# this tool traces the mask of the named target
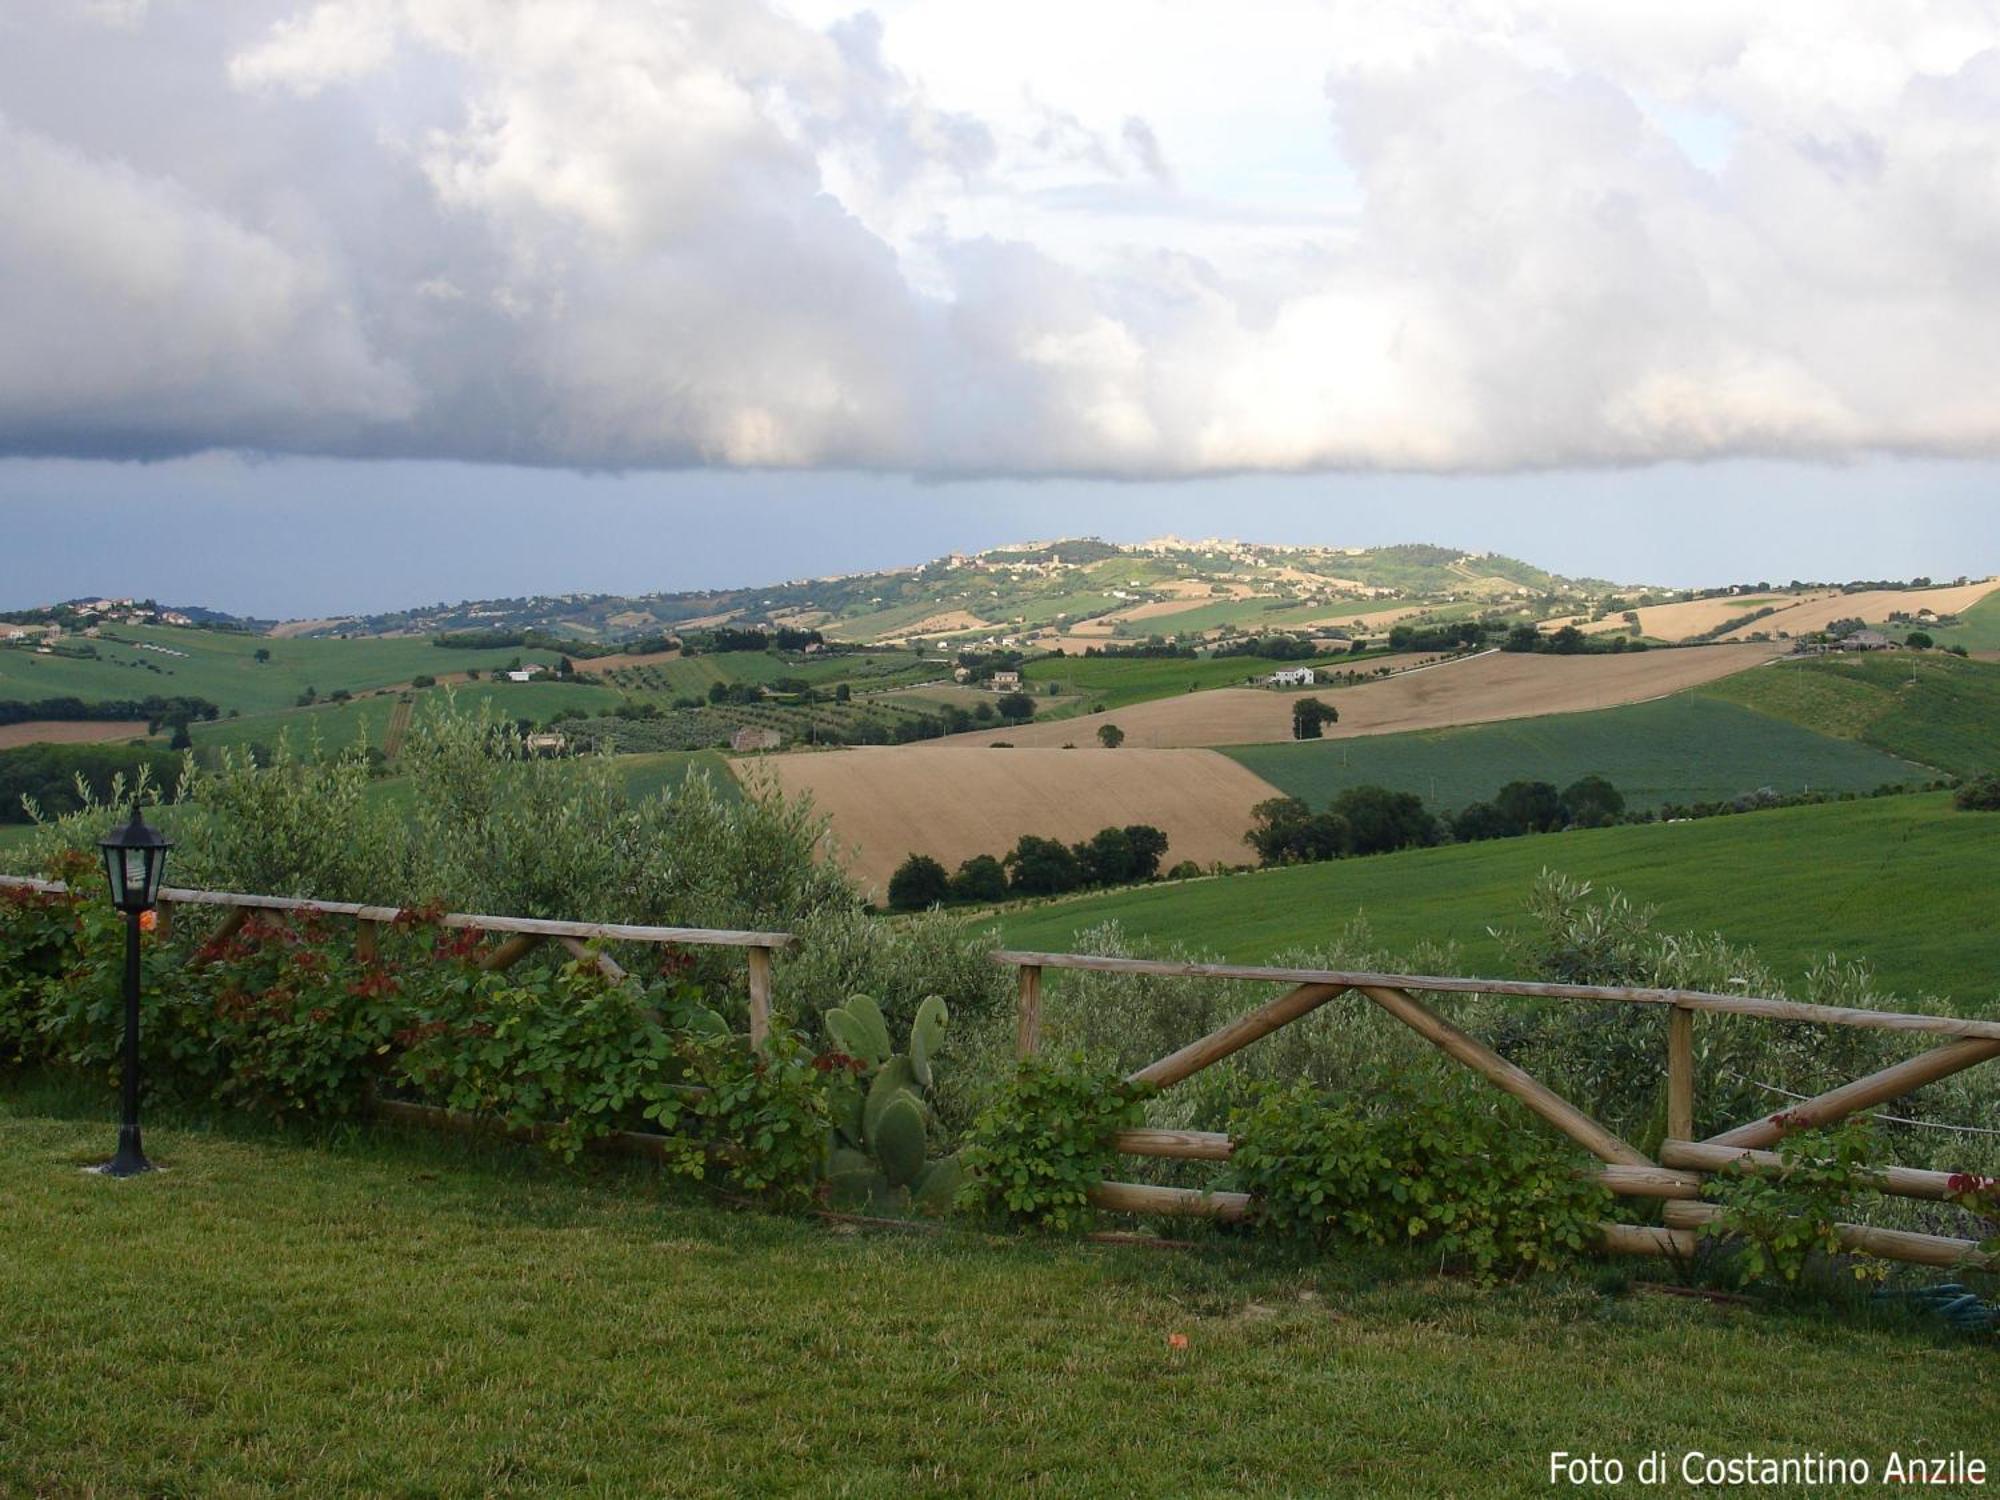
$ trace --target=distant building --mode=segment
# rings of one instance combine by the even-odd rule
[[[1270,686],[1277,687],[1310,686],[1315,685],[1317,680],[1315,670],[1309,667],[1281,669],[1273,673],[1267,680]]]
[[[510,682],[525,683],[530,682],[538,675],[547,670],[542,664],[530,663],[522,667],[506,671],[505,676]]]
[[[1021,686],[1021,676],[1018,671],[1017,670],[996,671],[992,676],[990,685],[993,691],[998,692],[1018,691]]]
[[[1840,642],[1841,649],[1849,651],[1875,651],[1899,649],[1899,644],[1883,633],[1873,630],[1865,629],[1852,633]]]
[[[558,755],[566,751],[568,744],[567,737],[561,733],[551,732],[538,732],[527,735],[524,741],[524,745],[528,753]]]
[[[761,726],[745,725],[735,730],[730,741],[732,750],[738,752],[759,752],[779,749],[782,744],[782,734],[777,730]]]

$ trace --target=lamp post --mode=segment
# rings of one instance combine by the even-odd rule
[[[123,1048],[122,1115],[117,1150],[113,1159],[97,1170],[108,1176],[123,1178],[154,1170],[142,1151],[139,1118],[139,1027],[141,918],[156,907],[170,841],[144,822],[142,810],[135,804],[129,821],[100,840],[114,907],[127,916],[127,939],[124,981],[125,1029]]]

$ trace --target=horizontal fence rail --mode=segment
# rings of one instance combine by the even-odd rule
[[[1000,950],[991,955],[995,963],[1027,970],[1074,970],[1159,977],[1187,977],[1337,986],[1345,989],[1390,988],[1399,990],[1662,1005],[1779,1020],[2000,1040],[2000,1021],[1826,1006],[1773,999],[1670,989],[1599,987],[1535,982],[1181,962]]]
[[[1132,1080],[1169,1088],[1343,995],[1358,994],[1600,1159],[1586,1175],[1617,1197],[1662,1200],[1665,1226],[1600,1224],[1600,1246],[1615,1253],[1692,1257],[1700,1245],[1698,1231],[1723,1212],[1702,1195],[1708,1176],[1728,1170],[1775,1175],[1785,1170],[1781,1156],[1762,1149],[1796,1131],[1834,1123],[2000,1055],[2000,1022],[1805,1004],[1743,995],[1140,959],[1004,950],[991,957],[1019,971],[1018,1051],[1024,1058],[1039,1050],[1043,977],[1046,970],[1286,984],[1290,990],[1130,1075]],[[1416,998],[1419,993],[1669,1006],[1665,1074],[1669,1136],[1656,1162]],[[1702,1142],[1693,1140],[1696,1092],[1694,1026],[1700,1013],[1723,1013],[1783,1022],[1854,1027],[1952,1038],[1929,1050]],[[1255,1202],[1243,1193],[1105,1181],[1090,1196],[1101,1209],[1147,1215],[1187,1215],[1237,1222],[1254,1214]],[[1836,1230],[1845,1249],[1945,1268],[1982,1260],[1972,1240],[1842,1223]],[[1113,1144],[1124,1155],[1167,1160],[1229,1162],[1233,1140],[1221,1132],[1138,1128],[1120,1131]],[[1869,1175],[1869,1184],[1885,1194],[1937,1202],[1952,1198],[1952,1174],[1888,1166]]]
[[[2000,1021],[1823,1006],[1746,995],[1137,959],[1002,949],[991,958],[1018,971],[1016,1044],[1024,1058],[1039,1048],[1045,970],[1285,984],[1287,991],[1133,1073],[1132,1080],[1170,1088],[1342,996],[1358,995],[1598,1158],[1584,1174],[1618,1197],[1661,1200],[1664,1226],[1603,1223],[1599,1242],[1612,1252],[1687,1257],[1699,1246],[1698,1231],[1723,1211],[1703,1199],[1703,1184],[1717,1171],[1781,1174],[1785,1162],[1768,1147],[1799,1130],[1832,1124],[2000,1056]],[[1664,1068],[1668,1134],[1655,1161],[1423,1002],[1417,995],[1470,995],[1669,1007]],[[626,973],[610,956],[588,945],[605,942],[742,949],[748,963],[750,1039],[761,1047],[769,1037],[773,955],[796,944],[792,934],[419,911],[399,907],[168,887],[160,893],[161,925],[168,930],[176,907],[216,907],[225,913],[210,941],[233,936],[256,911],[349,918],[358,959],[374,962],[381,926],[411,920],[503,938],[475,960],[489,970],[502,970],[550,940],[618,982]],[[1929,1050],[1702,1141],[1693,1139],[1696,1095],[1694,1024],[1703,1013],[1908,1033],[1947,1039]],[[1090,1193],[1095,1205],[1111,1211],[1238,1220],[1254,1215],[1256,1203],[1243,1193],[1105,1181]],[[1838,1235],[1848,1249],[1935,1267],[1978,1261],[1972,1240],[1841,1224]],[[1119,1132],[1116,1149],[1134,1157],[1227,1163],[1235,1143],[1221,1132],[1145,1128]],[[1953,1199],[1952,1173],[1885,1166],[1866,1177],[1867,1185],[1892,1196],[1937,1202]],[[0,875],[0,887],[72,895],[61,883]],[[450,1114],[427,1106],[384,1103],[392,1116],[433,1121]],[[649,1137],[632,1136],[625,1149],[656,1150]]]
[[[500,935],[509,939],[478,959],[484,969],[503,970],[546,941],[554,940],[579,961],[592,962],[613,981],[623,981],[626,972],[609,955],[589,949],[589,942],[609,942],[744,949],[748,961],[750,1037],[759,1046],[769,1035],[773,954],[795,945],[791,933],[586,922],[461,913],[436,914],[400,907],[181,888],[162,888],[159,898],[162,925],[169,928],[176,906],[222,908],[226,914],[216,937],[231,937],[255,911],[320,915],[354,920],[356,956],[373,962],[380,926],[416,919],[447,928]],[[73,894],[66,883],[0,875],[0,886],[56,895]]]

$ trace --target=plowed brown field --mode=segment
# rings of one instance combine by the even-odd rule
[[[1338,707],[1341,721],[1327,730],[1328,737],[1368,735],[1600,709],[1661,697],[1759,665],[1788,649],[1780,644],[1754,643],[1632,653],[1568,656],[1494,652],[1348,688],[1290,689],[1223,689],[1183,694],[1091,715],[954,736],[933,743],[942,748],[976,748],[1004,740],[1021,747],[1080,746],[1076,754],[1111,759],[1126,752],[1101,752],[1096,743],[1097,726],[1110,721],[1125,731],[1126,747],[1183,748],[1284,741],[1291,737],[1291,702],[1309,691]]]
[[[36,743],[106,743],[127,741],[144,737],[149,729],[146,721],[31,721],[0,726],[0,749],[9,749]]]
[[[1251,862],[1243,840],[1254,804],[1280,793],[1248,770],[1214,751],[1122,749],[1114,753],[1040,749],[996,750],[976,755],[928,744],[773,756],[762,763],[789,796],[810,792],[863,884],[883,892],[892,871],[911,853],[929,854],[951,870],[976,853],[1004,855],[1024,832],[1077,843],[1107,826],[1146,823],[1169,835],[1168,865],[1190,858],[1200,864]]]

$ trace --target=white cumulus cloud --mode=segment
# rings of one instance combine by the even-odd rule
[[[854,466],[942,475],[1072,473],[1149,477],[1264,469],[1495,470],[1746,455],[1839,458],[1866,451],[1994,456],[2000,439],[2000,4],[1549,0],[1243,0],[1226,8],[1141,0],[966,6],[956,0],[537,0],[75,0],[34,21],[0,23],[0,453],[149,457],[210,449],[457,458],[590,468],[707,465]]]

